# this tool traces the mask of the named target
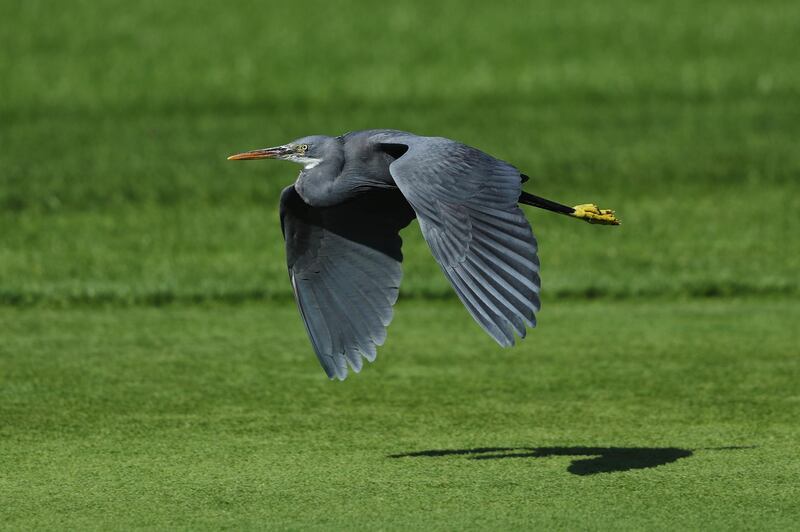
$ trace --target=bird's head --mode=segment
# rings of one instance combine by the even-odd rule
[[[245,152],[230,156],[227,160],[273,159],[285,160],[301,164],[307,169],[313,168],[322,162],[329,150],[329,146],[336,138],[316,135],[300,138],[284,145]]]

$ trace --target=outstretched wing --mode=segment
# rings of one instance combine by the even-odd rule
[[[316,354],[328,377],[343,380],[347,375],[347,363],[357,372],[362,368],[362,356],[371,361],[375,360],[377,346],[384,342],[387,328],[392,318],[392,305],[396,302],[402,274],[401,266],[402,258],[399,230],[408,225],[414,217],[413,210],[397,190],[377,190],[365,193],[350,201],[331,207],[313,207],[305,203],[292,185],[281,195],[281,223],[286,245],[288,269],[297,304]]]
[[[398,157],[390,166],[390,172],[398,187],[416,212],[424,236],[433,254],[461,300],[476,321],[502,346],[514,345],[514,331],[521,337],[525,337],[526,327],[535,327],[535,315],[540,307],[539,295],[540,283],[537,244],[529,224],[518,205],[521,188],[521,174],[517,169],[478,150],[444,138],[419,137],[408,134],[381,134],[376,139],[388,154]]]

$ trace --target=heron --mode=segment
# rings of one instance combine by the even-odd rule
[[[470,316],[502,347],[513,346],[516,337],[525,338],[527,329],[535,326],[540,306],[540,280],[537,241],[519,204],[537,207],[595,224],[619,225],[615,212],[589,203],[571,207],[522,191],[522,184],[529,178],[514,166],[473,147],[442,137],[421,136],[403,131],[382,129],[357,131],[338,136],[311,135],[281,145],[230,155],[229,160],[278,159],[303,165],[294,183],[283,190],[280,197],[280,221],[284,239],[289,276],[299,312],[314,350],[328,378],[346,379],[349,367],[359,373],[364,361],[374,362],[378,346],[383,346],[402,278],[401,230],[416,219],[433,256]]]

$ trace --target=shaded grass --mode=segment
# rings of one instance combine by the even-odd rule
[[[800,132],[800,75],[794,67],[797,4],[733,2],[576,3],[426,4],[380,5],[308,3],[298,26],[286,23],[297,18],[292,7],[219,9],[174,1],[131,5],[75,3],[68,10],[40,1],[5,9],[0,57],[0,145],[0,300],[3,304],[142,303],[289,298],[275,212],[278,194],[293,178],[297,169],[284,164],[226,164],[224,156],[234,151],[282,142],[302,134],[387,126],[455,137],[511,161],[533,177],[528,189],[567,203],[593,202],[617,208],[626,223],[619,231],[581,226],[537,212],[529,213],[541,243],[545,289],[561,297],[660,295],[676,296],[797,293],[798,255],[787,251],[799,230],[800,158],[794,144]],[[406,232],[406,297],[442,297],[450,293],[413,228]],[[36,31],[46,10],[47,32]]]
[[[229,163],[224,158],[235,150],[287,141],[309,130],[338,135],[350,129],[393,126],[431,135],[444,134],[482,148],[519,166],[534,179],[529,185],[546,194],[591,194],[603,200],[602,194],[681,194],[683,187],[705,184],[708,190],[757,185],[794,186],[800,165],[792,142],[800,115],[799,98],[726,94],[719,98],[697,101],[680,97],[639,99],[610,91],[604,101],[584,101],[579,97],[537,100],[537,95],[508,95],[508,101],[470,95],[428,101],[343,102],[327,106],[284,102],[239,109],[174,109],[155,112],[109,109],[111,116],[101,113],[29,116],[4,121],[0,204],[7,210],[52,212],[149,204],[160,206],[275,203],[280,190],[294,179],[298,167],[285,163]]]
[[[317,0],[307,2],[301,10],[289,3],[265,8],[255,1],[242,2],[236,10],[178,0],[166,3],[149,0],[133,6],[117,0],[98,4],[84,0],[64,9],[54,2],[4,3],[2,69],[14,71],[15,78],[3,77],[4,110],[32,112],[58,107],[97,110],[122,104],[139,111],[170,103],[178,106],[197,103],[205,107],[214,102],[271,102],[308,98],[328,104],[340,99],[378,101],[470,94],[521,93],[565,94],[574,91],[591,94],[655,92],[672,87],[677,93],[715,96],[729,90],[767,93],[797,90],[798,72],[792,67],[798,6],[788,1],[748,2],[655,2],[639,4],[616,0],[601,5],[585,0],[565,4],[555,1],[482,3],[451,0],[433,5],[423,2],[374,5],[351,0],[333,5]],[[43,13],[48,13],[46,33],[39,31]]]
[[[800,373],[793,340],[783,332],[800,318],[796,304],[785,300],[728,299],[723,301],[635,303],[550,303],[543,311],[539,328],[514,350],[501,351],[473,324],[458,303],[401,303],[379,360],[342,384],[327,381],[312,354],[295,310],[291,304],[117,309],[0,310],[0,324],[5,332],[0,352],[0,432],[2,523],[11,528],[201,527],[314,528],[585,528],[787,528],[798,519],[796,406]],[[576,477],[567,470],[575,456],[470,460],[462,456],[395,459],[389,455],[434,449],[556,447],[688,448],[693,455],[658,467]]]
[[[30,212],[0,215],[14,230],[5,234],[0,252],[0,302],[15,305],[39,304],[58,305],[80,303],[149,304],[214,300],[233,302],[257,299],[291,299],[275,202],[268,205],[161,208],[157,206],[43,214]],[[539,240],[545,299],[565,297],[706,296],[769,294],[796,294],[800,255],[786,252],[800,229],[800,219],[790,213],[794,207],[800,210],[800,196],[786,197],[779,186],[756,186],[703,195],[703,188],[684,188],[685,197],[608,195],[610,202],[624,214],[624,225],[618,228],[592,226],[531,208],[527,210]],[[401,290],[402,297],[450,297],[451,291],[414,223],[404,232],[405,276]]]

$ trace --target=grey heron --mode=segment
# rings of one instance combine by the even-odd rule
[[[417,217],[422,234],[440,267],[471,316],[500,346],[510,346],[526,335],[526,328],[535,326],[540,304],[540,282],[536,240],[519,204],[532,205],[593,223],[618,225],[614,212],[586,204],[570,207],[521,191],[521,186],[528,178],[516,168],[477,149],[446,138],[421,136],[397,130],[365,130],[334,137],[317,135],[300,138],[284,145],[231,155],[228,160],[275,159],[297,162],[303,166],[294,184],[284,189],[280,199],[280,219],[285,242],[289,276],[299,310],[316,355],[329,378],[345,379],[349,364],[356,373],[362,368],[362,357],[371,362],[376,358],[376,347],[384,343],[402,277],[401,230]]]

